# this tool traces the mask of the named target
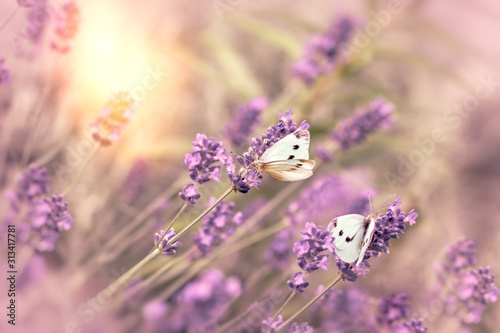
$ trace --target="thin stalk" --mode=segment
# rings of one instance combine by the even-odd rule
[[[214,203],[203,212],[188,225],[171,239],[169,240],[167,244],[172,244],[176,241],[188,231],[214,208],[223,200],[234,190],[231,186],[226,192],[219,197]]]
[[[267,328],[266,332],[270,332],[271,327],[272,323],[276,320],[281,313],[285,307],[291,300],[296,294],[295,290],[293,290],[290,295],[283,304],[277,312],[273,318],[268,329]]]
[[[310,301],[298,311],[290,317],[284,322],[276,328],[275,332],[279,332],[281,330],[289,324],[298,316],[306,310],[319,299],[331,289],[334,285],[340,281],[341,277],[339,274],[338,278],[333,281],[319,294]]]
[[[166,232],[171,229],[173,225],[178,218],[186,208],[187,207],[187,203],[184,203],[184,204],[176,215],[167,227],[166,226],[165,232]],[[162,236],[162,239],[160,241],[164,238]]]
[[[62,195],[65,196],[72,190],[93,158],[94,158],[97,152],[101,146],[99,144],[95,146],[93,150],[87,157],[84,161],[77,174],[70,185],[64,190]]]
[[[0,31],[3,30],[4,27],[10,22],[17,12],[21,7],[22,6],[18,6],[7,19],[0,27]]]

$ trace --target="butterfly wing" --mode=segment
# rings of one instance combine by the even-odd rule
[[[289,160],[278,161],[266,163],[262,165],[261,170],[269,174],[273,177],[281,181],[296,181],[308,178],[313,174],[312,170],[315,165],[315,161],[311,160],[302,160],[304,159],[297,160],[293,159]]]
[[[272,146],[267,149],[262,155],[259,160],[266,163],[277,161],[294,160],[309,160],[309,153],[310,133],[306,130],[297,130],[278,141]]]
[[[364,223],[365,217],[358,214],[348,214],[336,218],[331,221],[328,228],[334,238],[335,251],[341,260],[347,263],[353,263],[360,257],[361,247],[363,240]]]
[[[370,243],[375,230],[375,223],[376,219],[373,215],[369,215],[365,220],[364,222],[363,229],[364,229],[363,234],[363,240],[361,244],[361,247],[359,257],[357,262],[356,265],[358,265],[363,261],[366,250],[367,250]]]

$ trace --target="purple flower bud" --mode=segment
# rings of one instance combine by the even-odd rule
[[[328,250],[329,252],[334,253],[333,236],[332,238],[329,231],[323,231],[321,226],[317,227],[314,223],[307,222],[303,231],[301,231],[303,241],[294,242],[293,252],[297,255],[298,266],[306,272],[311,272],[320,268],[326,270],[329,264],[327,260],[330,254],[326,253],[322,253]]]
[[[62,195],[58,196],[53,195],[52,198],[45,198],[36,202],[31,213],[32,215],[31,223],[34,236],[38,243],[35,246],[38,251],[50,251],[54,250],[55,242],[59,237],[60,233],[70,229],[73,219],[67,209],[67,203],[62,201]]]
[[[391,327],[393,323],[410,315],[410,303],[409,305],[408,297],[406,293],[399,293],[388,296],[382,299],[379,304],[379,308],[377,318],[377,322],[381,325]]]
[[[262,321],[261,332],[267,332],[274,333],[277,327],[283,323],[284,321],[282,316],[280,315],[276,318],[277,319],[273,321],[273,317],[270,317],[265,320]]]
[[[201,185],[211,180],[219,181],[220,177],[220,170],[222,165],[226,165],[229,160],[226,151],[221,142],[216,141],[212,138],[207,138],[206,134],[197,134],[195,141],[192,142],[193,149],[194,151],[185,155],[184,165],[188,166],[190,178]]]
[[[471,240],[467,240],[463,239],[458,241],[455,245],[449,247],[446,251],[446,259],[443,265],[444,269],[449,272],[454,272],[456,273],[464,269],[471,267],[477,263],[476,252],[474,248],[474,242]]]
[[[314,333],[314,329],[306,323],[298,324],[295,323],[289,328],[288,333]]]
[[[298,272],[294,274],[293,273],[291,280],[287,280],[287,285],[293,290],[298,292],[301,293],[306,289],[309,284],[310,283],[306,281],[305,277],[302,272]]]
[[[175,242],[171,244],[167,244],[169,240],[173,238],[176,234],[173,228],[171,228],[167,233],[167,234],[162,240],[160,249],[163,254],[168,255],[172,255],[176,254],[176,248],[177,248],[183,245],[178,241]],[[165,233],[165,231],[161,229],[160,233],[155,233],[154,238],[154,242],[156,246],[158,243]]]
[[[253,130],[261,121],[261,113],[269,104],[268,99],[261,97],[254,99],[247,104],[240,106],[236,115],[226,127],[225,130],[225,134],[233,146],[239,147],[240,146],[247,142],[249,136]]]
[[[386,103],[383,99],[379,98],[371,102],[370,107],[357,113],[356,115],[342,121],[338,124],[336,129],[331,135],[334,141],[336,141],[343,150],[348,150],[352,145],[361,143],[365,141],[368,134],[380,129],[389,129],[392,125],[394,121],[392,115],[394,108],[391,104]]]
[[[415,320],[417,319],[412,319],[411,322],[407,321],[398,326],[394,327],[394,332],[399,333],[426,333],[427,331],[427,327],[423,325],[423,319]]]
[[[183,191],[179,193],[179,197],[188,204],[190,205],[194,205],[201,196],[202,195],[198,193],[197,187],[193,184],[187,184],[183,189]]]
[[[19,201],[31,201],[36,198],[42,195],[47,194],[50,190],[49,182],[50,183],[46,167],[37,167],[33,164],[31,164],[28,171],[21,175],[19,181],[19,186],[16,195]]]

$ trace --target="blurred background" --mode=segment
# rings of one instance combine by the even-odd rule
[[[419,222],[407,230],[401,240],[394,240],[390,254],[374,260],[368,277],[357,280],[357,287],[375,300],[403,290],[409,294],[412,318],[423,318],[430,331],[493,332],[500,324],[498,303],[488,305],[479,323],[461,325],[447,316],[432,287],[436,282],[435,266],[445,258],[445,249],[463,238],[474,240],[478,266],[491,266],[491,272],[498,277],[500,249],[500,156],[499,152],[500,46],[496,33],[500,28],[500,5],[492,0],[470,1],[370,1],[351,3],[336,1],[257,1],[235,0],[191,1],[79,1],[75,34],[58,34],[58,15],[64,3],[55,0],[3,1],[0,5],[0,70],[5,69],[0,84],[0,187],[5,194],[0,207],[6,223],[12,216],[9,195],[30,163],[48,168],[50,195],[64,192],[86,162],[94,146],[90,126],[113,92],[129,91],[138,106],[120,140],[99,150],[65,199],[73,221],[70,230],[62,232],[53,251],[38,252],[20,240],[17,249],[19,267],[16,328],[2,320],[2,331],[74,332],[64,325],[72,320],[77,309],[146,255],[153,244],[153,234],[165,226],[183,205],[177,194],[190,180],[183,160],[198,132],[220,141],[237,155],[246,151],[251,139],[241,146],[230,145],[225,129],[239,109],[258,96],[270,100],[251,136],[257,136],[277,121],[277,115],[293,108],[296,123],[306,119],[311,126],[311,158],[319,159],[313,145],[330,141],[328,135],[342,119],[351,116],[380,96],[394,105],[394,124],[389,131],[375,132],[367,141],[335,156],[335,160],[318,168],[313,177],[294,187],[265,176],[260,189],[231,195],[227,200],[235,202],[235,211],[255,210],[278,197],[280,202],[250,231],[254,232],[282,220],[290,206],[315,181],[334,172],[359,193],[371,190],[373,210],[402,197],[404,211],[417,210]],[[125,300],[117,299],[95,310],[95,316],[81,328],[83,332],[198,332],[213,329],[187,328],[174,322],[190,315],[176,313],[170,300],[182,289],[183,266],[182,270],[139,291]],[[265,298],[270,289],[288,293],[285,281],[298,269],[294,257],[282,271],[258,272],[271,237],[242,250],[208,262],[205,267],[238,279],[242,295],[216,316],[220,325],[245,312],[249,305]],[[310,85],[301,81],[291,69],[304,55],[304,46],[312,37],[328,29],[339,17],[349,17],[356,25],[354,35],[333,69]],[[181,228],[206,207],[210,197],[217,197],[229,186],[224,170],[220,180],[199,188],[203,198],[182,215],[175,228]],[[328,271],[312,275],[310,288],[284,311],[285,318],[306,303],[320,284],[328,284],[337,271],[333,262]],[[138,284],[173,258],[161,257],[139,272]],[[334,216],[331,211],[311,220],[325,228]],[[319,332],[327,331],[307,316],[302,317]],[[188,234],[178,255],[192,243]],[[203,276],[201,269],[190,277],[194,281]],[[337,207],[333,214],[345,214],[345,207]],[[2,244],[6,243],[6,227],[2,227]],[[296,241],[303,226],[305,219],[295,233]],[[9,289],[2,277],[1,290]],[[256,284],[259,292],[248,294]],[[344,281],[338,288],[353,284]]]

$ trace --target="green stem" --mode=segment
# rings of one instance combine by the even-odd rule
[[[100,147],[102,147],[98,143],[94,148],[93,150],[87,157],[84,161],[77,174],[70,185],[63,191],[62,195],[65,196],[72,190],[84,172],[91,161],[95,156]]]
[[[285,321],[285,322],[278,326],[275,332],[278,332],[289,324],[298,316],[306,310],[314,303],[330,290],[335,284],[339,282],[342,276],[340,275],[339,274],[338,278],[333,281],[319,294],[310,301],[298,311]]]
[[[173,225],[178,218],[186,208],[187,207],[187,203],[184,203],[184,204],[176,215],[167,227],[166,226],[165,232],[166,232],[171,229]],[[164,238],[162,236],[162,239],[160,241]]]
[[[223,194],[209,207],[196,218],[188,225],[171,239],[169,240],[167,244],[172,244],[176,241],[204,217],[223,200],[234,190],[231,186],[227,191]]]

